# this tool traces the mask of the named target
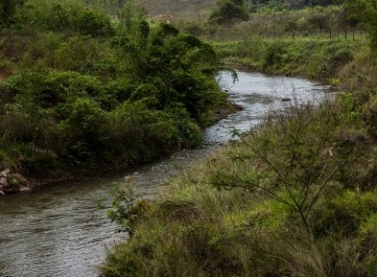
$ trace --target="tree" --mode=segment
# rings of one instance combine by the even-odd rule
[[[364,23],[369,34],[371,48],[373,56],[377,58],[377,0],[346,0],[342,1],[347,17],[353,25],[358,20]]]
[[[263,6],[272,5],[280,5],[285,6],[291,8],[301,8],[307,6],[327,6],[335,4],[335,0],[251,0],[251,2],[252,6],[258,8]]]
[[[318,10],[319,12],[312,15],[308,18],[308,21],[311,25],[316,27],[320,32],[322,34],[324,30],[329,29],[329,18],[327,14],[325,14],[323,10]]]
[[[220,25],[230,25],[238,21],[246,21],[249,19],[249,15],[244,5],[243,0],[221,0],[217,3],[217,7],[210,16],[209,19],[210,22]]]

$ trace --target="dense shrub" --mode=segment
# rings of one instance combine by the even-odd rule
[[[375,96],[371,96],[369,100],[364,106],[362,113],[362,115],[366,123],[368,132],[376,139],[377,139],[377,126],[376,122],[377,118],[377,97]]]
[[[16,10],[15,19],[15,23],[20,28],[27,28],[34,27],[39,29],[52,31],[77,32],[84,35],[89,35],[94,37],[109,36],[113,35],[115,31],[113,26],[110,21],[110,18],[102,13],[91,10],[78,1],[69,1],[60,3],[60,2],[55,1],[29,0],[25,2],[25,5]]]
[[[54,1],[28,0],[23,7],[17,8],[13,28],[4,33],[12,39],[4,41],[4,57],[22,53],[22,57],[17,57],[18,71],[5,81],[0,88],[0,133],[7,159],[30,175],[38,175],[45,171],[76,170],[91,170],[105,165],[118,167],[133,163],[150,160],[179,148],[197,146],[201,139],[201,128],[212,121],[210,110],[226,103],[226,94],[220,91],[213,77],[217,69],[218,59],[212,47],[195,36],[182,33],[175,26],[165,23],[152,26],[141,16],[136,18],[129,14],[127,19],[121,17],[115,25],[105,14],[92,10],[76,1],[58,3]],[[19,149],[10,154],[8,148]],[[25,38],[27,42],[19,44],[21,38]]]
[[[316,210],[312,213],[313,229],[317,236],[327,236],[333,233],[346,237],[355,235],[355,233],[360,227],[361,223],[368,219],[369,216],[377,212],[377,200],[374,196],[374,192],[364,192],[347,190],[327,202],[323,202],[323,204],[318,206]]]
[[[237,22],[241,21],[245,21],[249,19],[249,15],[246,9],[242,0],[225,0],[221,1],[218,1],[216,9],[212,13],[209,18],[209,22],[214,23],[220,25],[231,25]]]

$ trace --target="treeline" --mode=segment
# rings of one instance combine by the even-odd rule
[[[337,4],[337,0],[253,0],[247,2],[251,9],[256,9],[260,8],[264,6],[279,8],[301,8],[309,6],[327,6]]]
[[[318,2],[312,1],[312,5],[303,4],[296,7],[284,4],[283,1],[260,2],[257,9],[250,9],[247,1],[241,0],[223,0],[218,2],[216,6],[205,23],[193,23],[183,26],[187,30],[197,34],[204,35],[208,38],[213,39],[219,38],[224,40],[244,38],[246,34],[265,37],[274,36],[297,36],[325,35],[331,38],[335,37],[342,33],[346,38],[351,37],[355,40],[355,32],[362,33],[365,29],[365,22],[364,17],[355,14],[355,10],[351,8],[349,4],[327,5],[331,2],[327,2],[317,6]]]
[[[376,34],[377,26],[377,10],[374,0],[358,1],[339,0],[337,5],[308,7],[297,9],[277,9],[265,6],[259,9],[255,12],[248,12],[246,2],[242,0],[222,0],[217,3],[217,5],[205,22],[194,22],[182,24],[182,28],[188,32],[208,39],[218,41],[241,40],[252,37],[260,37],[264,38],[268,37],[301,36],[305,37],[312,36],[328,37],[332,39],[342,37],[353,40],[357,39],[362,40],[368,36],[375,49],[377,44]]]
[[[244,14],[246,20],[241,20],[239,16],[235,17],[230,16],[226,17],[220,15],[221,9],[216,9],[212,14],[208,22],[204,23],[196,22],[192,22],[188,24],[182,24],[182,28],[190,33],[204,37],[209,40],[219,41],[240,40],[253,37],[261,38],[276,37],[307,37],[314,36],[333,39],[342,38],[353,40],[364,38],[367,30],[365,21],[359,17],[353,17],[345,7],[339,6],[331,6],[325,7],[317,6],[315,7],[307,7],[303,9],[283,10],[260,10],[254,13],[248,13]]]
[[[45,177],[53,173],[57,176],[91,170],[120,168],[132,163],[150,160],[179,148],[196,146],[201,140],[201,128],[213,121],[212,110],[221,105],[226,105],[226,94],[220,91],[213,78],[218,66],[218,59],[212,47],[194,36],[183,33],[169,23],[150,24],[143,14],[128,6],[119,13],[118,19],[112,20],[104,13],[92,9],[78,1],[60,1],[26,0],[23,4],[2,10],[3,25],[0,31],[0,46],[1,50],[0,76],[5,81],[0,82],[0,169],[7,168],[32,176]],[[11,3],[2,1],[3,5]]]

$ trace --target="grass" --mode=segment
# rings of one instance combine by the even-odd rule
[[[153,203],[133,227],[133,235],[128,242],[118,245],[109,253],[106,263],[100,268],[103,276],[355,276],[374,276],[375,263],[373,246],[366,243],[366,235],[371,242],[375,240],[374,224],[377,204],[373,182],[368,176],[375,174],[374,163],[374,139],[369,135],[363,123],[352,124],[352,130],[346,117],[347,107],[342,99],[335,103],[325,103],[318,109],[307,107],[292,110],[290,114],[281,116],[277,121],[268,121],[238,142],[232,143],[216,153],[205,162],[183,173],[180,177],[170,181],[169,190]]]
[[[251,38],[243,41],[223,42],[214,43],[222,58],[227,62],[241,64],[254,71],[258,71],[276,74],[293,75],[298,75],[316,78],[329,79],[337,75],[340,69],[354,59],[354,55],[363,47],[366,47],[368,41],[364,40],[355,41],[342,39],[337,39],[331,40],[326,38],[319,39],[315,37],[297,38]]]
[[[302,75],[330,80],[334,83],[341,84],[347,93],[341,94],[335,102],[325,102],[319,109],[308,106],[292,108],[290,112],[273,120],[269,119],[247,136],[225,147],[207,160],[170,181],[168,191],[152,203],[141,199],[132,203],[121,195],[117,200],[113,217],[131,236],[127,242],[116,245],[108,255],[105,263],[99,267],[103,276],[159,276],[163,277],[190,276],[230,276],[237,277],[306,276],[363,277],[376,276],[377,206],[375,181],[377,177],[377,129],[375,125],[377,117],[376,72],[366,40],[332,39],[321,37],[295,37],[280,28],[276,38],[268,38],[273,27],[259,34],[257,29],[246,35],[246,29],[254,25],[252,21],[233,28],[208,29],[215,36],[223,36],[218,41],[233,38],[243,38],[234,42],[215,42],[218,52],[225,61],[243,64],[254,70],[278,74]],[[70,61],[57,47],[64,41],[64,37],[44,32],[42,41],[29,34],[28,41],[39,43],[23,56],[25,44],[2,41],[3,54],[17,58],[1,65],[1,73],[11,71],[14,62],[28,68],[31,57],[40,58],[39,48],[53,49],[57,59],[46,56],[39,63],[59,68],[69,61],[77,62],[74,50]],[[53,166],[54,157],[50,152],[35,148],[32,144],[22,143],[14,150],[28,157],[33,153],[36,162],[47,162],[48,166]],[[92,102],[79,100],[74,107],[92,109],[87,120],[101,114]],[[0,151],[1,166],[6,167],[17,153]],[[184,2],[173,2],[170,8],[178,13],[185,7]],[[9,126],[17,127],[14,133],[19,135],[27,129],[16,126],[9,121]],[[161,135],[162,125],[152,125],[156,135]],[[120,115],[139,110],[125,106]],[[119,116],[119,121],[109,120],[122,126],[128,122]],[[256,15],[255,19],[272,20],[272,16]],[[76,116],[71,119],[81,123],[86,117]],[[85,48],[77,38],[78,53]],[[114,131],[123,130],[128,137],[130,132],[114,125]],[[145,113],[149,117],[155,122],[156,114]],[[88,60],[98,58],[96,51]],[[74,65],[81,69],[81,62]],[[84,125],[76,129],[82,132]],[[35,83],[26,81],[25,86]],[[119,143],[125,137],[119,136]],[[133,124],[140,127],[146,124]],[[161,124],[167,121],[161,118]]]
[[[172,21],[176,22],[180,20],[189,21],[199,21],[206,20],[209,15],[211,11],[216,5],[216,1],[212,0],[198,1],[199,0],[184,1],[164,0],[159,2],[148,0],[139,0],[135,3],[139,3],[145,7],[149,15],[158,19],[168,19]]]
[[[290,112],[273,120],[266,119],[265,123],[237,142],[229,144],[202,163],[182,173],[179,177],[169,181],[168,190],[151,204],[131,226],[132,236],[128,241],[118,245],[108,254],[106,262],[99,267],[103,276],[261,276],[337,276],[367,277],[376,275],[377,262],[375,248],[377,203],[375,182],[377,174],[376,152],[377,134],[375,123],[377,116],[376,69],[366,40],[295,38],[255,38],[242,41],[220,42],[213,43],[225,61],[243,64],[254,70],[278,74],[302,75],[327,80],[342,90],[334,101],[327,101],[317,108],[309,106],[292,108]]]

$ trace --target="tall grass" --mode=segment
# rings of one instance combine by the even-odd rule
[[[374,250],[364,243],[365,226],[372,221],[377,210],[374,186],[369,186],[370,180],[367,176],[375,172],[374,167],[366,166],[375,155],[366,149],[373,149],[373,139],[367,135],[363,124],[352,124],[352,133],[343,114],[348,111],[341,99],[337,104],[326,103],[318,110],[308,107],[292,110],[290,114],[281,116],[277,121],[268,121],[239,142],[235,142],[216,153],[204,163],[189,170],[170,182],[169,190],[153,203],[133,227],[133,234],[129,241],[115,247],[108,256],[106,263],[100,269],[104,276],[338,276],[373,276],[375,263],[371,256]],[[367,234],[374,239],[375,233],[371,231]],[[345,178],[348,174],[353,175],[351,179]]]
[[[303,75],[327,80],[343,89],[334,102],[325,102],[318,108],[307,106],[296,108],[274,120],[267,119],[265,123],[237,142],[232,143],[210,157],[206,162],[196,166],[170,182],[169,190],[142,212],[139,220],[131,225],[132,235],[129,241],[118,245],[109,253],[106,262],[99,267],[104,276],[285,276],[337,276],[367,277],[376,275],[377,262],[375,248],[377,203],[375,182],[377,174],[376,152],[377,130],[375,123],[377,116],[375,65],[371,57],[365,38],[335,37],[333,31],[339,27],[331,26],[331,38],[325,32],[330,30],[300,29],[287,29],[286,23],[290,21],[305,28],[312,11],[322,12],[310,9],[297,12],[282,12],[277,15],[256,14],[251,21],[230,29],[213,28],[208,26],[202,29],[195,25],[187,25],[192,31],[222,42],[213,43],[222,57],[228,62],[242,63],[252,69],[271,73]],[[334,8],[328,8],[325,12],[339,12]],[[306,37],[306,33],[312,32],[315,36]]]
[[[341,39],[319,39],[314,37],[300,38],[288,38],[283,39],[279,38],[252,38],[236,42],[213,43],[223,59],[228,62],[242,64],[248,67],[252,70],[278,74],[300,75],[311,77],[328,79],[332,78],[338,74],[339,70],[352,61],[358,49],[367,44],[367,40],[357,41],[353,41]]]

